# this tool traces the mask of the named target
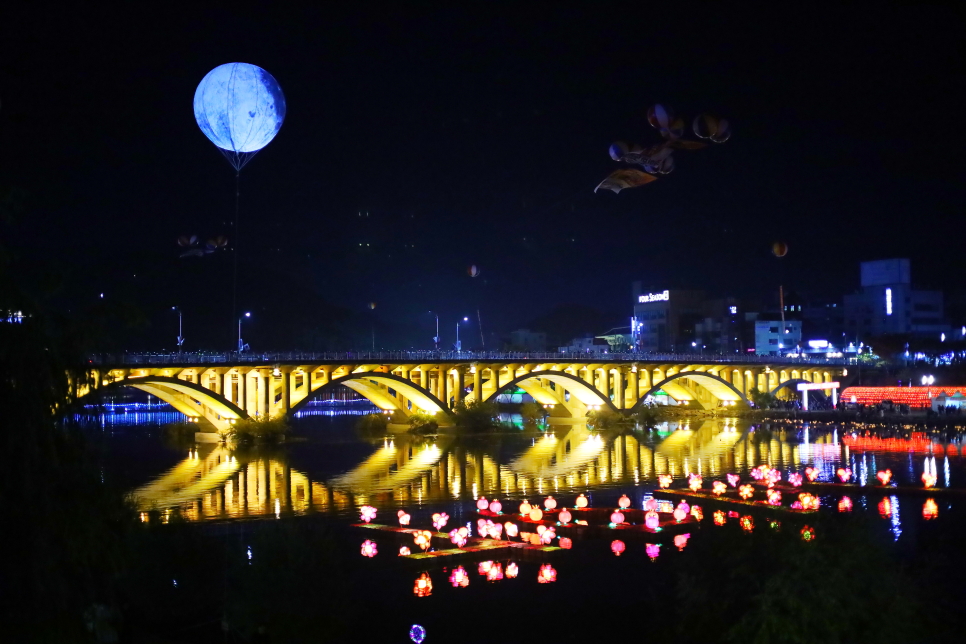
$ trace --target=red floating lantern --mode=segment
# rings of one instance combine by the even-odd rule
[[[922,512],[924,519],[929,520],[934,519],[938,517],[938,507],[934,499],[930,498],[924,503]]]
[[[630,507],[631,501],[627,495],[622,495],[618,502],[619,507],[623,510],[625,510]]]
[[[887,486],[890,482],[892,477],[892,473],[890,469],[888,469],[883,471],[879,471],[876,476],[882,486]]]
[[[614,554],[619,557],[625,550],[625,543],[620,540],[614,540],[611,544],[611,549]]]

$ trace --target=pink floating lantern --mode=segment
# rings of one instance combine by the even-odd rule
[[[679,551],[683,551],[687,544],[691,534],[680,534],[675,536],[673,541],[675,546],[677,547]]]
[[[367,505],[360,507],[360,517],[363,522],[368,523],[376,517],[377,511],[374,507]]]
[[[539,539],[542,544],[547,545],[551,543],[556,537],[555,529],[552,527],[547,528],[539,534]]]
[[[493,500],[489,505],[489,509],[491,513],[497,514],[501,514],[502,510],[502,505],[499,500]]]
[[[588,500],[582,492],[575,500],[575,507],[579,509],[583,509],[588,507]]]
[[[572,517],[571,513],[565,508],[558,514],[558,519],[560,523],[566,525],[571,521]]]
[[[398,515],[398,519],[401,526],[409,526],[411,518],[409,514],[404,512],[405,511],[400,511],[400,514]]]
[[[645,515],[645,525],[648,529],[652,530],[656,530],[659,526],[659,516],[657,512],[650,510]]]
[[[485,497],[480,497],[477,501],[476,505],[477,505],[478,510],[487,510],[489,505],[489,504]]]
[[[646,546],[646,553],[649,558],[653,561],[657,559],[660,554],[660,544],[652,544],[648,543]]]
[[[767,484],[768,488],[772,488],[775,484],[781,480],[780,472],[776,469],[772,469],[765,473],[764,479]]]
[[[494,563],[488,570],[486,574],[487,580],[489,582],[493,582],[501,580],[504,578],[502,564],[498,563]]]
[[[375,556],[378,551],[376,543],[370,540],[363,541],[361,548],[361,554],[366,557],[371,558]]]
[[[542,565],[538,573],[538,583],[552,583],[556,581],[557,573],[555,569],[549,564]]]
[[[892,477],[891,469],[886,469],[886,470],[878,472],[876,476],[882,486],[889,485]]]
[[[878,510],[880,514],[883,518],[887,518],[891,516],[892,512],[892,508],[891,501],[888,497],[884,497],[878,504]]]
[[[624,515],[619,510],[615,510],[610,516],[610,520],[612,524],[618,525],[624,523]]]
[[[518,529],[517,525],[507,521],[504,525],[505,530],[508,537],[516,537],[518,534]]]
[[[802,475],[798,473],[790,473],[788,476],[788,482],[794,487],[799,487],[802,485],[803,481]]]
[[[679,503],[678,507],[681,508],[687,515],[690,511],[690,507],[688,503],[683,500]]]
[[[519,511],[520,515],[525,517],[530,514],[532,508],[528,501],[524,500],[519,507]]]
[[[626,546],[624,542],[620,540],[614,540],[611,544],[611,550],[615,555],[619,557],[625,550]]]
[[[740,479],[738,475],[730,473],[729,472],[726,476],[728,483],[731,487],[736,487]]]
[[[489,532],[491,536],[495,539],[501,539],[502,532],[504,527],[499,523],[489,524]]]
[[[808,493],[799,494],[799,501],[801,504],[803,510],[818,510],[820,502],[818,497]]]
[[[622,495],[618,502],[619,507],[623,510],[625,510],[631,506],[631,501],[627,495]]]
[[[648,511],[656,511],[658,506],[657,505],[657,501],[652,498],[646,501],[644,505],[644,509]]]
[[[555,509],[557,505],[556,500],[552,496],[548,496],[544,501],[544,506],[547,512],[551,511]]]
[[[432,515],[432,524],[437,530],[441,530],[447,524],[449,519],[448,514],[444,513],[436,513]]]
[[[483,561],[478,564],[478,574],[485,576],[495,563],[489,560],[487,561]]]
[[[687,511],[686,513],[680,506],[674,509],[673,515],[674,519],[679,523],[685,519],[688,515]]]

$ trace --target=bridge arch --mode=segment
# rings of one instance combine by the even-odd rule
[[[700,371],[682,371],[669,376],[656,384],[643,394],[639,398],[629,412],[634,412],[643,402],[647,397],[671,384],[672,391],[675,387],[673,381],[680,379],[691,379],[706,389],[716,398],[723,401],[740,401],[747,404],[748,400],[741,391],[728,381],[714,374]],[[685,399],[696,399],[694,392],[680,384],[676,386],[681,390],[679,394]],[[673,398],[677,399],[672,392],[666,392]]]
[[[337,385],[343,385],[355,391],[384,411],[400,411],[407,415],[413,412],[401,404],[397,398],[389,394],[388,389],[391,388],[412,402],[413,408],[431,414],[435,414],[441,411],[451,415],[450,410],[433,394],[412,381],[388,372],[365,371],[352,373],[331,380],[311,392],[290,408],[290,413],[295,414],[327,388]]]
[[[169,376],[146,376],[116,380],[86,394],[78,400],[82,401],[94,393],[122,387],[132,387],[148,393],[169,404],[178,411],[193,419],[205,418],[219,431],[227,430],[234,420],[249,418],[248,414],[236,405],[222,396],[195,383]]]
[[[540,379],[549,381],[570,392],[572,401],[574,397],[583,407],[598,406],[605,406],[616,412],[619,411],[608,396],[603,395],[598,389],[577,376],[561,371],[540,370],[527,373],[502,384],[486,398],[486,402],[492,402],[504,391],[511,387],[518,387],[530,395],[540,404],[551,404],[567,410],[572,415],[583,411],[565,399],[561,392],[547,389],[535,382],[529,382]]]

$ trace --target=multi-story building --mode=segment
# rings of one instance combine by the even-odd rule
[[[631,332],[636,350],[647,352],[661,352],[690,351],[695,340],[695,325],[704,315],[704,295],[703,291],[677,290],[646,290],[641,288],[641,282],[633,282],[634,313],[631,323]]]
[[[939,336],[950,331],[944,316],[942,291],[917,289],[911,283],[910,261],[906,259],[891,259],[861,263],[861,287],[859,291],[844,298],[843,309],[846,335],[850,341],[861,340],[876,336],[896,334],[900,335]]]
[[[802,320],[792,320],[786,318],[784,322],[780,319],[774,319],[778,316],[769,315],[759,317],[755,322],[755,351],[757,355],[780,355],[791,352],[796,352],[800,346],[802,339]]]

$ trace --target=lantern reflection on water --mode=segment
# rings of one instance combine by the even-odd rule
[[[687,544],[690,537],[689,533],[684,534],[679,534],[674,537],[674,544],[678,549],[679,551],[683,551]]]
[[[551,583],[556,581],[557,572],[549,563],[541,566],[538,573],[538,583],[544,584],[545,583]]]
[[[714,512],[713,518],[714,524],[720,526],[726,524],[726,516],[724,512],[720,510]]]
[[[367,505],[360,507],[360,517],[363,522],[368,523],[376,517],[377,511],[374,507]]]
[[[877,479],[880,481],[880,485],[884,486],[889,485],[892,477],[891,469],[887,469],[883,471],[879,471],[876,475]]]
[[[921,478],[926,488],[934,487],[937,481],[937,476],[930,472],[924,472]]]
[[[922,513],[925,520],[929,520],[934,519],[938,517],[938,507],[934,499],[930,498],[924,502]]]
[[[741,517],[739,522],[741,527],[743,531],[749,532],[753,531],[754,527],[754,522],[752,517],[748,515]]]
[[[461,565],[453,570],[449,579],[450,582],[453,587],[466,587],[469,583],[469,576],[466,570]]]
[[[575,500],[575,508],[582,509],[588,507],[588,500],[582,492]]]
[[[614,540],[611,544],[611,550],[615,555],[619,557],[625,550],[626,546],[624,542],[620,540]]]
[[[878,510],[880,514],[883,518],[887,518],[891,516],[892,512],[892,506],[889,497],[883,497],[883,499],[879,502],[878,506]]]
[[[511,579],[517,577],[519,573],[519,569],[518,565],[514,562],[510,562],[507,566],[506,571],[506,577]]]
[[[503,574],[502,564],[498,563],[494,563],[486,572],[487,581],[492,582],[498,581],[503,579],[504,575]]]
[[[559,546],[563,549],[571,549],[573,543],[571,539],[567,537],[562,537],[559,541]]]
[[[362,543],[361,550],[361,554],[366,557],[371,558],[375,556],[378,553],[377,544],[371,540],[367,540]]]
[[[414,593],[417,597],[426,597],[432,594],[432,582],[428,572],[424,572],[415,580]]]
[[[479,563],[478,566],[478,573],[481,575],[486,576],[489,570],[493,565],[492,561],[487,560]]]
[[[802,528],[801,533],[802,539],[807,542],[813,541],[815,538],[815,530],[807,525]]]
[[[648,543],[646,546],[646,553],[649,558],[653,561],[657,559],[660,554],[660,544],[652,544]]]

